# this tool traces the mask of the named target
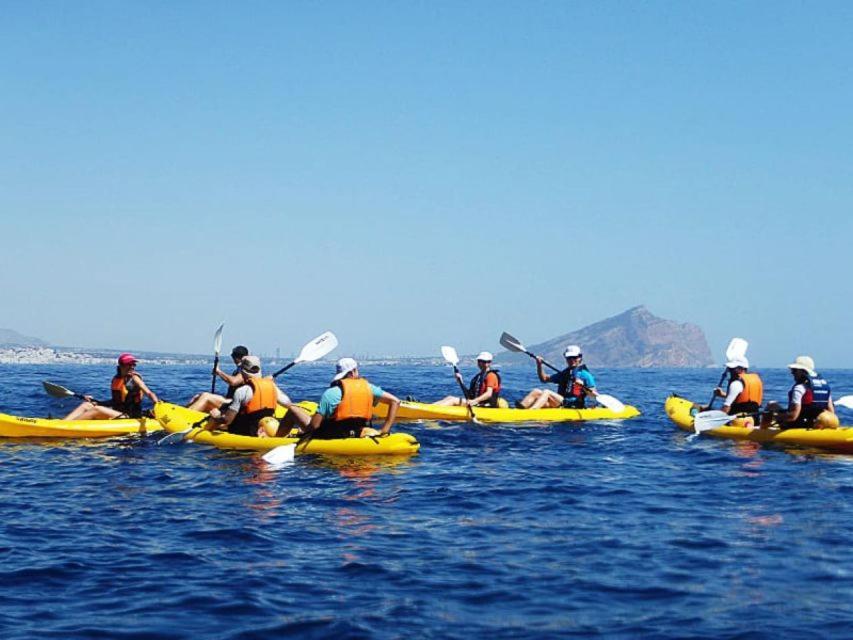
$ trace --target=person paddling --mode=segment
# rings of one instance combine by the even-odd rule
[[[195,395],[187,406],[190,409],[207,413],[214,409],[222,409],[234,396],[235,391],[245,383],[241,374],[240,365],[242,358],[250,354],[247,347],[239,345],[232,348],[231,357],[236,367],[230,375],[217,366],[214,371],[215,375],[228,384],[228,388],[225,396],[209,392],[202,392]]]
[[[66,416],[63,420],[91,420],[112,419],[122,417],[138,418],[142,416],[142,401],[145,396],[149,397],[154,404],[159,402],[158,397],[149,389],[136,369],[138,361],[132,354],[124,353],[118,357],[116,373],[111,382],[111,399],[107,402],[99,403],[90,396],[83,396],[87,399]]]
[[[329,388],[322,394],[317,412],[313,415],[305,431],[315,439],[332,439],[384,435],[389,433],[395,421],[400,400],[393,395],[370,383],[360,376],[357,362],[351,358],[343,358],[338,361],[335,375]],[[376,401],[388,405],[387,417],[379,432],[371,426],[373,408]]]
[[[832,399],[830,384],[815,371],[814,360],[808,356],[798,356],[794,363],[788,365],[795,382],[788,394],[788,407],[786,412],[782,412],[779,403],[773,402],[768,404],[768,411],[762,426],[771,426],[773,417],[781,428],[837,428],[839,424]]]
[[[714,390],[715,397],[725,398],[722,411],[732,415],[744,413],[752,415],[745,418],[748,426],[753,426],[755,422],[753,416],[757,415],[760,409],[763,398],[763,382],[758,374],[748,372],[749,362],[745,355],[728,361],[726,365],[730,377],[726,392],[719,387]]]
[[[564,407],[571,408],[585,408],[586,396],[597,396],[595,378],[583,362],[583,353],[578,345],[568,345],[563,354],[567,365],[565,369],[551,375],[546,375],[543,368],[543,357],[536,356],[538,378],[544,383],[554,383],[558,385],[558,389],[556,393],[548,389],[534,389],[524,398],[515,405],[520,408],[531,409]]]
[[[257,356],[247,355],[240,360],[239,372],[243,384],[236,389],[230,402],[221,408],[213,408],[209,413],[210,418],[204,428],[211,430],[224,429],[239,435],[258,436],[260,424],[263,419],[274,416],[277,405],[285,406],[288,410],[278,429],[277,435],[283,436],[288,434],[293,426],[298,425],[303,428],[310,420],[309,415],[304,410],[292,403],[289,397],[278,387],[273,379],[262,377],[261,362]],[[263,436],[269,435],[263,430]]]
[[[490,368],[494,357],[489,351],[483,351],[477,357],[478,372],[471,380],[468,386],[468,398],[450,395],[431,404],[442,406],[476,406],[499,407],[501,388],[501,378],[499,372]],[[460,384],[464,387],[464,382],[461,374],[456,371],[455,375]]]

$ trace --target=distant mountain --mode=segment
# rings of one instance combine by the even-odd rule
[[[16,331],[9,329],[0,329],[0,345],[9,346],[47,346],[48,343],[38,338],[31,337],[22,335]]]
[[[526,345],[531,352],[539,354],[556,366],[564,366],[563,352],[567,344],[577,344],[582,348],[585,362],[591,366],[630,368],[637,367],[704,367],[714,363],[706,338],[701,328],[693,324],[677,322],[656,317],[643,306],[637,306],[618,315],[536,345]],[[529,359],[526,355],[506,352],[497,355],[497,362],[523,361]]]

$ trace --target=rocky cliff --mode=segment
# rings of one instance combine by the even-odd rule
[[[713,364],[713,360],[707,341],[701,328],[693,324],[676,322],[654,316],[643,306],[637,306],[618,315],[536,345],[526,345],[531,352],[542,355],[546,360],[558,366],[564,366],[563,351],[567,344],[577,344],[582,348],[585,362],[591,366],[610,367],[701,367]],[[527,355],[504,352],[497,356],[498,362],[505,362],[529,360]]]

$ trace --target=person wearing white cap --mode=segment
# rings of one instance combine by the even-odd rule
[[[788,365],[794,380],[794,384],[788,394],[788,410],[776,418],[782,428],[812,428],[817,427],[830,428],[839,426],[831,395],[831,390],[828,382],[817,374],[813,358],[807,356],[798,356],[793,363]],[[768,405],[769,414],[773,416],[780,409],[779,404],[774,402]],[[766,422],[761,426],[769,426]]]
[[[329,388],[322,394],[318,409],[305,429],[306,433],[312,433],[315,439],[333,439],[353,437],[365,437],[388,434],[394,424],[400,400],[393,395],[370,383],[360,376],[357,362],[352,358],[343,358],[338,361],[335,375]],[[388,413],[384,423],[379,431],[370,426],[375,402],[380,402],[388,405]]]
[[[726,362],[726,366],[730,377],[726,392],[719,387],[714,390],[714,396],[725,398],[722,411],[732,415],[744,413],[757,415],[763,400],[763,382],[758,374],[748,372],[749,363],[745,355]],[[751,416],[748,420],[752,420]]]
[[[490,368],[494,357],[488,350],[478,353],[477,360],[479,371],[471,380],[468,386],[468,398],[451,395],[431,404],[445,406],[479,406],[498,407],[501,393],[501,382],[500,373]],[[461,374],[457,372],[456,376],[459,382],[464,386],[464,381]]]
[[[566,368],[552,375],[547,375],[543,370],[543,357],[536,357],[538,378],[544,383],[554,383],[558,385],[557,393],[548,389],[534,389],[521,400],[516,403],[517,407],[527,409],[537,409],[545,407],[554,408],[559,407],[584,408],[586,396],[593,396],[597,395],[596,385],[594,377],[582,361],[583,355],[579,345],[568,345],[563,354],[567,364]]]
[[[225,429],[232,433],[249,436],[270,435],[261,426],[262,419],[274,416],[277,405],[285,406],[288,410],[275,435],[287,435],[295,424],[305,427],[311,418],[305,411],[293,404],[289,397],[277,386],[273,378],[262,376],[261,361],[257,356],[247,355],[240,360],[239,371],[244,384],[238,387],[229,403],[220,408],[213,408],[209,414],[210,418],[204,428],[212,430]]]

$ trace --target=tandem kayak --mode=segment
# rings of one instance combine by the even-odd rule
[[[626,406],[620,413],[604,407],[578,409],[564,408],[553,408],[533,409],[473,407],[476,421],[494,423],[549,422],[568,422],[633,418],[641,414],[634,406]],[[421,420],[466,421],[470,420],[470,413],[466,406],[442,406],[416,402],[403,401],[398,409],[397,420]],[[379,404],[374,407],[374,416],[381,418],[387,416],[387,405]]]
[[[131,434],[144,434],[163,430],[158,421],[150,418],[130,419],[96,420],[67,421],[58,419],[49,419],[26,417],[21,417],[0,413],[0,437],[15,438],[106,438]]]
[[[356,456],[387,455],[404,455],[417,453],[420,446],[416,438],[406,433],[392,433],[380,437],[331,439],[327,440],[314,438],[297,447],[296,453]],[[188,439],[198,443],[206,444],[224,449],[233,449],[266,451],[282,445],[297,444],[299,437],[285,437],[265,438],[239,435],[221,431],[210,431],[199,429],[190,432]],[[154,415],[166,431],[173,433],[182,431],[204,418],[205,414],[172,404],[160,402],[154,407]]]
[[[853,427],[841,427],[837,429],[807,429],[797,428],[782,430],[774,428],[743,427],[743,421],[735,417],[730,424],[703,432],[702,435],[739,440],[746,440],[755,442],[810,447],[843,453],[853,453]],[[693,417],[702,409],[699,405],[679,396],[673,395],[665,401],[665,410],[670,419],[682,430],[693,432]]]

